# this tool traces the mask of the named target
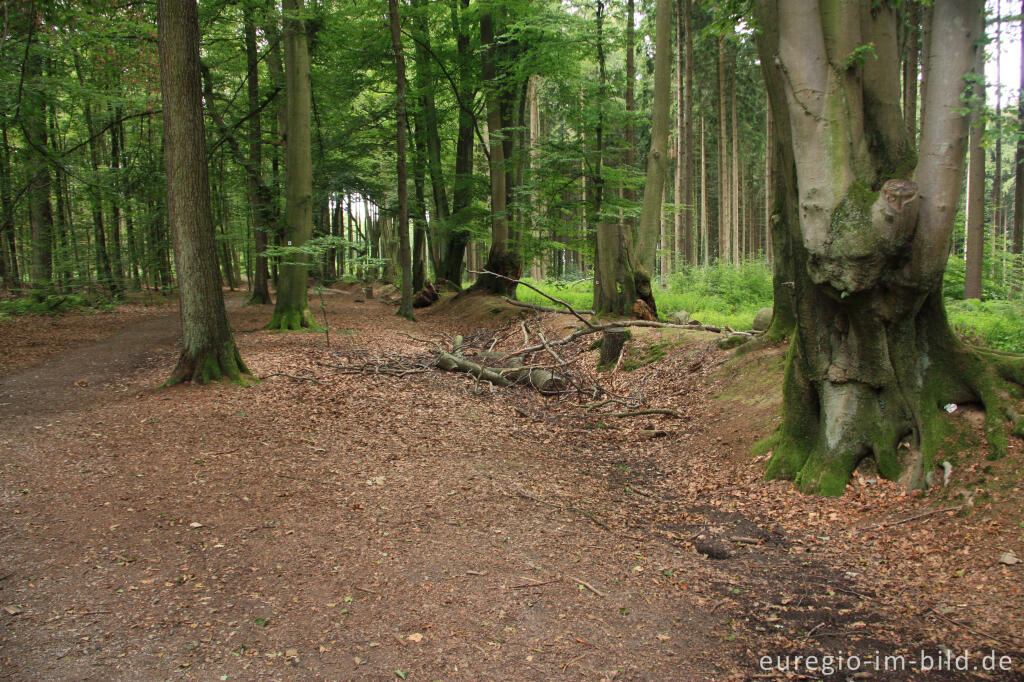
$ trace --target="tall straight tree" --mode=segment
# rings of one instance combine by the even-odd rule
[[[406,155],[406,131],[407,127],[406,94],[406,75],[405,62],[401,39],[401,26],[397,0],[388,0],[389,20],[390,30],[396,65],[396,145],[398,196],[398,218],[399,254],[401,273],[401,297],[398,315],[413,320],[412,297],[412,260],[409,231],[408,188],[408,177]]]
[[[1014,292],[1019,294],[1022,287],[1021,277],[1023,276],[1020,257],[1024,248],[1024,136],[1018,136],[1015,154],[1015,168],[1014,213],[1011,252],[1016,256],[1014,260],[1013,271]],[[1017,110],[1018,128],[1024,131],[1024,40],[1021,41],[1020,81]],[[1021,1],[1021,12],[1024,17],[1024,0]]]
[[[179,284],[183,347],[167,385],[191,381],[199,384],[224,378],[243,384],[252,378],[236,347],[228,321],[221,291],[211,206],[201,91],[198,14],[195,0],[158,0],[158,45],[164,122],[168,217],[171,225]]]
[[[51,182],[50,165],[47,156],[48,140],[46,99],[43,82],[44,54],[37,40],[37,23],[42,22],[42,16],[28,16],[29,26],[23,76],[26,87],[21,117],[24,136],[27,143],[29,208],[32,245],[30,275],[32,287],[40,291],[50,290],[52,284],[52,255],[53,215],[51,203]]]
[[[286,91],[285,176],[285,195],[286,199],[284,247],[302,247],[312,235],[312,213],[311,96],[310,59],[303,0],[284,0],[284,51]],[[277,298],[272,319],[267,328],[277,330],[296,330],[302,328],[318,328],[308,307],[308,255],[292,251],[279,267]]]
[[[498,68],[499,46],[496,40],[496,22],[495,13],[499,8],[488,5],[480,13],[480,29],[482,54],[481,65],[486,93],[487,131],[489,154],[491,209],[491,244],[485,266],[486,270],[502,277],[484,274],[478,278],[473,288],[491,293],[514,296],[515,284],[509,279],[518,279],[521,269],[520,257],[514,242],[514,231],[508,215],[508,193],[511,159],[506,158],[506,136],[510,134],[505,129],[503,118],[503,100],[506,95]]]
[[[789,210],[777,214],[789,238],[796,316],[784,380],[784,412],[768,468],[770,477],[793,478],[802,490],[839,495],[861,460],[872,457],[882,475],[915,488],[926,484],[942,440],[942,406],[947,403],[980,402],[987,408],[986,431],[994,457],[1006,451],[1006,418],[1017,416],[1007,401],[1007,384],[1024,382],[1024,358],[995,354],[961,344],[951,332],[943,305],[942,284],[961,187],[968,126],[961,100],[966,77],[975,69],[983,30],[983,0],[935,0],[926,48],[930,60],[919,148],[914,148],[901,112],[896,12],[890,6],[834,0],[760,0],[756,3],[760,30],[757,40],[782,156],[776,164],[786,175],[782,201]],[[855,59],[858,46],[873,44],[875,54]]]
[[[267,258],[263,255],[268,245],[267,233],[272,217],[271,199],[268,189],[263,181],[262,138],[261,116],[258,112],[259,102],[259,67],[255,25],[251,13],[256,8],[250,5],[243,20],[243,31],[247,70],[247,91],[250,117],[248,123],[248,148],[247,171],[250,201],[252,205],[253,216],[254,256],[252,291],[249,304],[269,304],[271,300],[269,292],[269,271]]]
[[[654,268],[663,194],[667,175],[668,139],[671,99],[672,7],[671,0],[658,0],[656,4],[655,27],[655,60],[651,128],[651,139],[647,162],[646,177],[640,219],[637,231],[637,247],[635,252],[634,275],[637,298],[641,298],[655,315],[657,311],[651,284],[651,274]]]

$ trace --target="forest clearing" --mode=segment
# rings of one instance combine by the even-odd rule
[[[1024,613],[1019,566],[1000,561],[1008,553],[1024,556],[1020,442],[998,463],[985,460],[979,424],[969,406],[951,415],[961,441],[949,482],[916,494],[869,473],[857,475],[842,497],[807,496],[783,481],[764,482],[764,460],[750,449],[778,423],[783,350],[773,347],[742,356],[716,349],[712,333],[638,329],[626,352],[647,360],[599,379],[609,390],[676,414],[606,418],[621,405],[587,410],[576,395],[545,397],[525,386],[492,389],[466,375],[435,370],[403,377],[337,371],[385,356],[426,353],[432,349],[399,333],[435,339],[472,330],[521,345],[520,321],[557,339],[576,321],[569,315],[535,314],[486,299],[441,304],[413,324],[394,316],[394,306],[351,288],[326,295],[331,348],[322,334],[281,334],[262,330],[267,312],[230,296],[228,307],[240,349],[261,383],[247,388],[224,384],[156,389],[176,357],[175,310],[169,305],[25,319],[0,325],[5,356],[0,384],[4,496],[0,675],[14,679],[642,679],[738,680],[788,677],[758,668],[762,655],[908,654],[908,660],[941,647],[1012,656],[1014,672],[879,673],[877,679],[1010,679],[1021,671]],[[593,379],[599,353],[584,339],[561,351]]]

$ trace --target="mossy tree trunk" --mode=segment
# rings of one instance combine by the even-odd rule
[[[762,0],[758,3],[759,43],[779,144],[777,166],[783,175],[775,217],[776,256],[787,259],[795,318],[784,383],[784,418],[777,435],[767,475],[794,479],[802,490],[839,495],[862,458],[874,457],[882,474],[916,488],[925,484],[943,435],[942,404],[977,400],[986,406],[988,439],[995,456],[1006,450],[1006,420],[1021,429],[1010,399],[1011,385],[1024,380],[1024,360],[968,347],[955,340],[946,319],[940,290],[961,186],[967,129],[961,96],[982,35],[982,0],[937,0],[931,12],[929,87],[925,94],[919,156],[915,151],[902,117],[896,15],[891,9],[834,0]],[[862,53],[867,44],[873,45],[873,54]]]
[[[180,293],[180,308],[184,346],[167,385],[190,381],[200,383],[223,379],[244,383],[252,379],[236,348],[228,322],[221,291],[211,207],[200,78],[198,13],[195,0],[158,0],[158,42],[164,119],[168,217],[171,228]]]
[[[300,247],[312,236],[312,168],[310,127],[311,117],[311,96],[310,63],[303,0],[285,0],[283,6],[286,97],[285,172],[285,190],[286,202],[283,246]],[[319,329],[308,307],[308,255],[292,254],[279,267],[277,286],[277,298],[272,319],[267,328],[275,330]]]
[[[249,303],[256,305],[269,304],[271,300],[269,289],[269,269],[267,259],[263,254],[268,246],[268,231],[273,218],[270,192],[263,179],[261,114],[251,115],[248,124],[248,165],[246,169],[250,200],[253,212],[254,260],[252,290]],[[247,68],[247,91],[250,114],[259,108],[259,59],[254,21],[249,13],[256,11],[256,7],[250,5],[244,19],[243,28]]]

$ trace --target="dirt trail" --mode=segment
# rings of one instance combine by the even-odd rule
[[[757,661],[787,640],[830,651],[913,651],[931,642],[913,623],[901,623],[829,562],[813,554],[790,552],[793,543],[770,520],[726,511],[711,497],[683,500],[672,486],[697,475],[686,458],[703,457],[721,430],[714,422],[696,423],[657,441],[638,440],[632,430],[595,431],[571,419],[544,416],[544,400],[524,390],[476,394],[464,377],[429,372],[409,379],[333,373],[318,362],[333,361],[319,335],[256,332],[268,310],[230,307],[241,351],[255,373],[313,377],[317,384],[276,375],[249,389],[227,386],[149,391],[169,370],[174,358],[171,318],[152,320],[0,383],[8,429],[0,437],[3,494],[0,527],[0,677],[14,679],[622,679],[741,680],[764,674]],[[329,300],[335,350],[407,351],[412,342],[395,331],[429,336],[465,323],[428,312],[417,326],[395,318],[387,305],[342,294]],[[687,541],[699,537],[709,544],[699,554]]]

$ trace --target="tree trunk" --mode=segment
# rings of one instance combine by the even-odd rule
[[[972,90],[977,87],[971,98],[973,104],[970,116],[969,147],[969,162],[966,197],[965,287],[964,294],[965,299],[981,299],[982,293],[984,240],[985,152],[982,146],[985,124],[982,110],[985,88],[983,81],[971,85]],[[983,63],[979,56],[979,63],[974,66],[980,72]]]
[[[920,27],[921,17],[921,6],[916,3],[910,3],[908,8],[906,48],[906,52],[903,64],[903,114],[909,137],[912,143],[916,142],[917,128],[917,120],[919,63],[921,31]]]
[[[718,160],[718,260],[726,263],[731,257],[730,235],[731,231],[729,218],[728,179],[728,132],[727,128],[725,42],[725,38],[720,36],[718,40],[718,111],[719,125]]]
[[[685,74],[683,108],[683,127],[680,143],[682,150],[683,176],[683,205],[682,209],[684,240],[683,247],[683,256],[687,264],[692,265],[696,264],[695,246],[694,242],[693,171],[694,162],[692,149],[693,131],[692,119],[693,113],[693,50],[692,27],[692,0],[680,0],[683,4],[683,28],[685,39]]]
[[[684,207],[685,162],[688,140],[685,134],[685,51],[684,4],[683,0],[679,0],[675,3],[676,33],[676,94],[675,101],[676,107],[675,146],[674,153],[675,159],[674,192],[673,199],[675,204],[674,219],[674,259],[676,267],[681,263],[688,263],[685,248]]]
[[[457,98],[459,102],[458,121],[452,199],[452,211],[450,225],[445,228],[448,233],[441,250],[440,267],[435,276],[439,282],[446,281],[457,287],[462,287],[464,256],[471,236],[467,226],[470,220],[468,213],[472,202],[473,174],[474,118],[470,104],[474,91],[474,81],[471,63],[473,59],[471,41],[463,15],[469,6],[469,0],[452,0],[451,9],[453,28],[457,36],[458,74]]]
[[[52,253],[53,219],[51,203],[51,179],[49,163],[46,157],[48,145],[46,102],[43,83],[43,53],[36,45],[30,34],[28,54],[25,61],[24,80],[27,84],[21,115],[27,144],[28,192],[32,251],[30,269],[30,279],[33,289],[41,294],[52,288]]]
[[[158,0],[158,43],[164,118],[168,216],[171,225],[180,290],[183,349],[166,385],[190,381],[201,383],[224,378],[242,384],[250,379],[248,371],[236,348],[228,322],[220,287],[211,210],[200,80],[198,14],[195,0]]]
[[[700,172],[700,223],[702,256],[701,263],[706,266],[710,264],[710,258],[711,252],[709,244],[710,240],[708,216],[707,183],[706,152],[706,138],[704,120],[702,115],[701,120]]]
[[[647,165],[646,179],[640,220],[637,231],[633,268],[637,297],[645,302],[653,315],[658,314],[651,284],[651,274],[654,269],[663,195],[667,171],[668,139],[670,104],[672,33],[672,0],[658,0],[656,6],[655,31],[655,60],[651,131],[651,142]]]
[[[269,188],[263,183],[262,138],[261,116],[256,111],[259,106],[259,74],[255,24],[247,11],[243,21],[243,30],[247,69],[247,91],[250,117],[248,123],[248,166],[246,170],[253,221],[254,260],[252,290],[248,303],[252,305],[262,305],[271,303],[269,289],[269,270],[267,258],[263,255],[269,245],[267,234],[272,218],[271,198]]]
[[[861,460],[873,457],[882,475],[918,488],[928,481],[942,444],[941,405],[952,402],[980,401],[987,407],[986,430],[994,456],[1006,450],[1005,420],[1016,416],[1006,400],[1004,382],[1024,382],[1024,360],[960,345],[950,330],[943,307],[941,287],[961,185],[967,125],[960,98],[964,76],[974,68],[982,34],[982,0],[936,0],[930,35],[931,70],[926,94],[919,157],[914,153],[902,115],[895,13],[890,8],[830,1],[810,12],[803,0],[758,1],[759,49],[782,151],[788,207],[778,222],[788,230],[797,318],[785,371],[783,422],[775,436],[768,476],[793,478],[803,490],[838,495]],[[856,45],[873,44],[878,58],[845,64]]]
[[[396,146],[398,193],[398,219],[399,257],[402,277],[400,306],[397,314],[410,320],[414,319],[412,307],[413,281],[409,226],[408,195],[408,177],[406,155],[406,131],[408,125],[406,107],[406,79],[404,55],[401,42],[401,31],[398,0],[388,0],[389,22],[393,49],[396,61],[396,114],[397,142]]]
[[[300,247],[312,236],[312,167],[310,126],[311,120],[310,61],[305,20],[299,17],[304,10],[303,0],[284,0],[284,42],[287,103],[285,183],[286,202],[284,246]],[[267,328],[276,330],[319,329],[310,312],[307,297],[309,256],[293,254],[286,258],[292,263],[282,263],[279,267],[277,299],[272,319]]]
[[[9,290],[15,289],[20,283],[15,237],[14,204],[11,183],[10,150],[7,125],[7,117],[3,117],[0,121],[0,133],[2,133],[0,155],[0,269],[0,282]]]
[[[518,279],[521,268],[519,255],[513,244],[513,237],[509,222],[507,202],[508,160],[505,153],[502,97],[496,64],[496,51],[494,18],[488,10],[480,14],[481,45],[483,50],[481,69],[486,91],[486,101],[489,155],[491,210],[491,246],[485,266],[485,270],[513,279]],[[478,277],[473,289],[499,295],[515,297],[515,284],[504,278],[486,275]]]
[[[1015,163],[1015,178],[1014,201],[1015,205],[1013,225],[1012,246],[1011,251],[1015,256],[1013,260],[1013,294],[1019,296],[1023,286],[1021,281],[1024,276],[1022,272],[1021,255],[1024,250],[1024,136],[1018,135],[1016,146]],[[1020,84],[1018,95],[1018,110],[1017,115],[1018,129],[1024,130],[1024,40],[1021,41]],[[1021,2],[1021,13],[1024,17],[1024,0]]]

